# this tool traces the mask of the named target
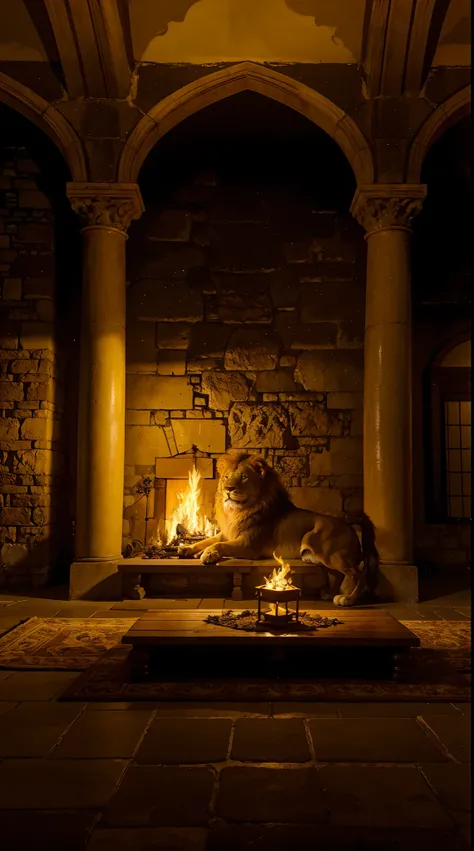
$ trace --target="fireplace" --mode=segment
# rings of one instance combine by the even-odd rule
[[[217,487],[214,459],[200,452],[195,446],[190,451],[174,457],[158,457],[155,461],[155,515],[157,538],[171,557],[176,554],[180,543],[192,543],[205,537],[210,537],[218,531],[213,521],[215,496]]]

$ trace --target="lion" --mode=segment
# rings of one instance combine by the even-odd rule
[[[276,471],[269,466],[264,458],[237,449],[220,458],[217,466],[220,476],[216,495],[215,510],[220,533],[189,546],[179,547],[179,557],[200,557],[201,562],[206,565],[217,563],[225,557],[254,560],[271,558],[274,552],[284,559],[299,559],[325,569],[325,586],[321,594],[322,599],[332,599],[336,606],[353,606],[369,586],[369,574],[379,563],[374,527],[368,516],[362,512],[356,515],[340,513],[322,514],[296,507],[291,501],[288,493]],[[339,578],[336,596],[329,590],[329,571],[335,571]],[[361,532],[361,543],[354,527],[359,525]]]

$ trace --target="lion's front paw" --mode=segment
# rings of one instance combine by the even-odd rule
[[[341,607],[347,607],[353,605],[353,600],[350,598],[342,594],[334,596],[333,601],[334,605]]]
[[[217,547],[213,546],[210,546],[203,552],[200,558],[202,564],[214,564],[218,562],[221,557]]]
[[[193,558],[195,554],[194,550],[192,546],[184,545],[178,545],[178,558]]]

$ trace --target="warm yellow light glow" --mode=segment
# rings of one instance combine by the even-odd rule
[[[264,576],[265,582],[263,587],[267,589],[283,591],[293,587],[291,579],[291,569],[289,564],[284,562],[283,559],[278,556],[274,551],[273,557],[279,564],[280,568],[274,568],[272,575],[268,578]]]
[[[188,488],[183,492],[177,494],[178,504],[171,517],[166,523],[166,533],[167,543],[171,543],[176,536],[177,529],[178,525],[182,525],[190,536],[194,536],[211,537],[217,533],[217,528],[206,516],[202,517],[200,511],[200,492],[199,485],[201,477],[197,470],[193,469],[189,474],[188,479]]]

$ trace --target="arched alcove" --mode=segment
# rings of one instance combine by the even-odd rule
[[[368,144],[354,120],[339,107],[308,86],[269,67],[251,62],[243,62],[205,75],[159,101],[140,121],[126,141],[119,165],[118,180],[122,182],[135,182],[143,163],[157,141],[182,121],[205,107],[216,103],[232,95],[247,91],[256,92],[287,106],[306,117],[333,138],[344,152],[352,167],[358,183],[372,183],[374,173],[372,157]]]
[[[362,465],[361,426],[365,282],[365,243],[360,229],[348,210],[357,184],[351,166],[334,139],[301,114],[257,92],[243,90],[191,114],[161,138],[147,157],[138,178],[146,207],[142,218],[131,226],[127,248],[127,394],[125,534],[143,541],[143,504],[136,504],[132,483],[135,476],[169,470],[174,455],[191,452],[193,445],[216,460],[230,446],[264,452],[279,471],[299,506],[333,510],[362,506]],[[340,460],[337,472],[329,478],[328,455],[316,457],[318,448],[329,448],[330,422],[337,438],[345,427],[354,457]],[[327,465],[319,478],[316,472],[320,463]]]

